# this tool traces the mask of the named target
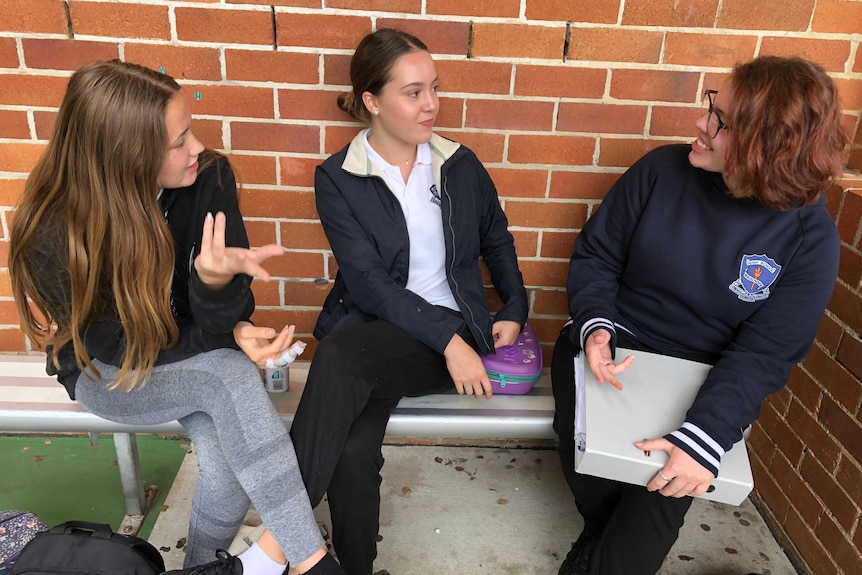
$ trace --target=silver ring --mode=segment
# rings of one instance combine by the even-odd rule
[[[661,479],[665,480],[666,482],[670,482],[672,478],[668,478],[664,476],[661,470],[658,473]]]

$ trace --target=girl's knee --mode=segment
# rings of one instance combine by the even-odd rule
[[[263,388],[263,384],[258,366],[243,352],[231,349],[221,349],[205,353],[200,356],[203,368],[210,373],[214,380],[220,380],[232,388],[243,385]]]
[[[370,465],[374,467],[378,470],[382,469],[384,459],[382,455],[382,444],[374,438],[369,437],[358,434],[351,434],[348,438],[343,449],[339,463],[339,467],[354,469],[366,467]]]
[[[352,338],[348,337],[343,333],[337,331],[324,339],[320,342],[315,350],[314,361],[324,363],[330,365],[334,364],[336,365],[343,364],[348,365],[353,363],[356,354],[360,352],[361,347],[357,346]]]

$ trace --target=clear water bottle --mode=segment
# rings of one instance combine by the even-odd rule
[[[267,391],[273,393],[281,393],[289,390],[289,379],[288,366],[284,366],[280,367],[266,367],[264,370],[264,386]]]

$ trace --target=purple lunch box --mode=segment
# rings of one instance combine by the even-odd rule
[[[493,393],[498,394],[524,394],[530,391],[534,384],[541,377],[543,364],[541,347],[533,329],[529,324],[525,324],[524,328],[518,336],[514,344],[496,349],[496,353],[484,356],[482,360],[491,381]]]

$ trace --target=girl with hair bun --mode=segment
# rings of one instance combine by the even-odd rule
[[[352,575],[372,575],[379,527],[381,447],[389,416],[401,398],[457,389],[458,393],[490,397],[491,385],[480,357],[514,341],[527,318],[527,298],[507,220],[487,171],[469,149],[432,132],[439,107],[437,70],[426,46],[418,38],[397,30],[381,29],[362,39],[351,61],[352,91],[337,98],[340,109],[368,125],[346,147],[316,168],[315,185],[317,211],[339,267],[332,289],[324,304],[313,335],[320,340],[291,431],[306,487],[314,507],[328,494],[335,550],[344,569]],[[478,258],[486,264],[502,305],[491,321]]]

